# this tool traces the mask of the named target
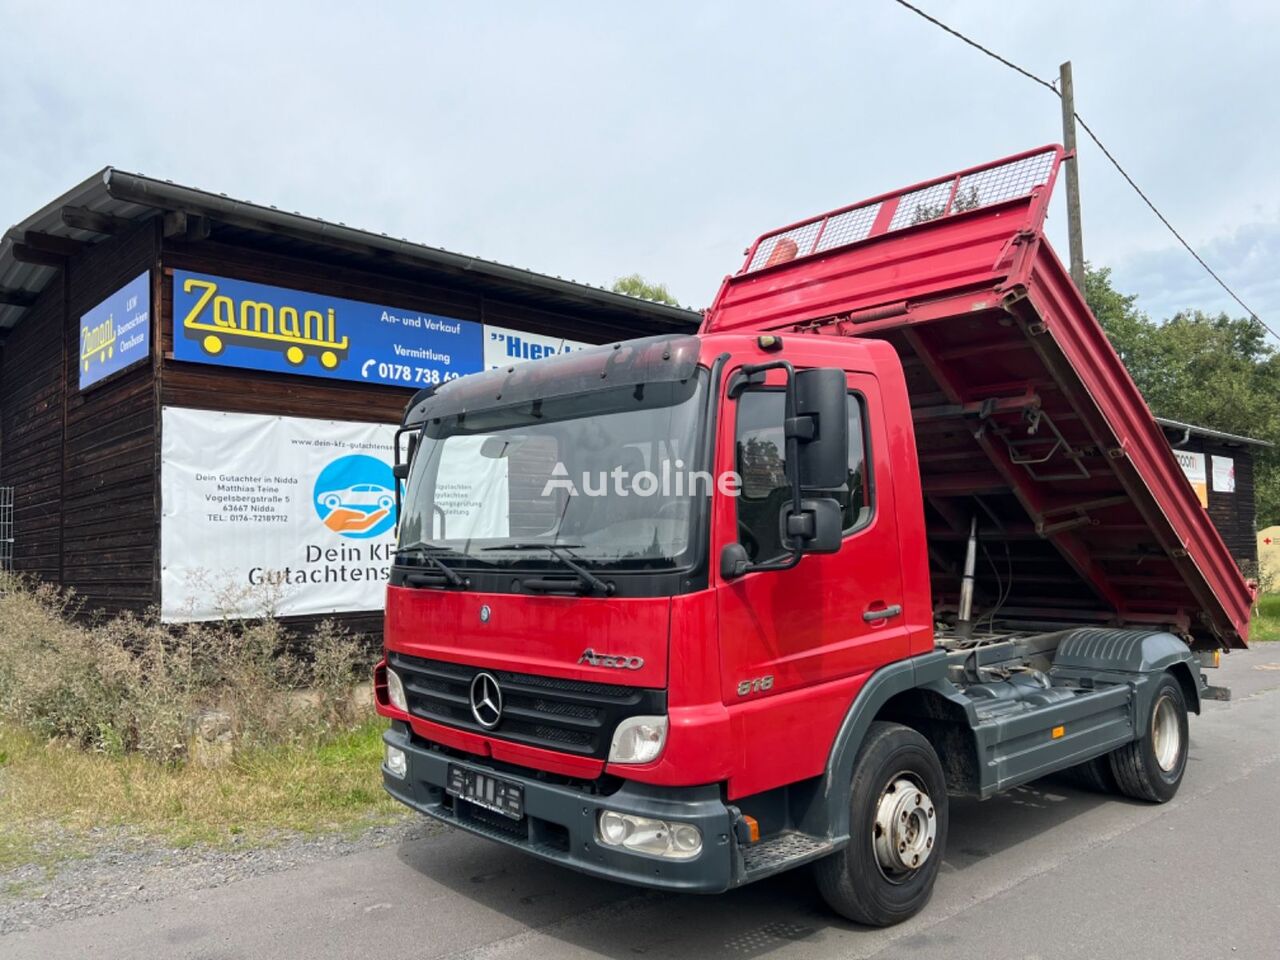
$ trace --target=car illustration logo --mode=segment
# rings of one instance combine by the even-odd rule
[[[395,504],[394,491],[379,484],[369,483],[361,483],[339,490],[325,491],[317,494],[317,502],[330,509],[360,507],[374,507],[380,509],[389,509]]]
[[[491,608],[486,604],[481,606],[479,613],[479,618],[482,623],[488,623],[491,616]]]
[[[473,717],[480,726],[487,730],[491,730],[497,727],[502,717],[503,705],[502,693],[497,680],[491,673],[481,672],[474,677],[470,686],[470,706]]]

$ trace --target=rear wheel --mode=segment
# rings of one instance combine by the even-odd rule
[[[1110,764],[1120,791],[1131,798],[1162,803],[1172,799],[1179,787],[1185,770],[1189,742],[1187,708],[1181,684],[1171,675],[1165,672],[1157,682],[1142,737],[1109,754]]]
[[[913,916],[929,901],[945,847],[948,817],[945,777],[932,745],[916,731],[896,723],[873,722],[854,764],[850,793],[850,842],[844,849],[814,865],[819,889],[830,907],[849,920],[872,926],[889,926]]]
[[[1111,767],[1109,754],[1106,754],[1063,771],[1063,775],[1075,785],[1099,793],[1114,794],[1119,790]]]

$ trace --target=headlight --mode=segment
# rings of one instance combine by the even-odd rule
[[[395,671],[389,668],[386,670],[388,693],[390,704],[407,713],[408,709],[406,696],[401,679]]]
[[[388,744],[385,748],[385,765],[389,773],[399,779],[404,779],[407,774],[407,757],[404,751]]]
[[[597,826],[597,839],[603,845],[675,860],[689,860],[698,856],[702,848],[702,834],[695,825],[649,818],[605,810],[599,814]]]
[[[668,731],[668,720],[666,716],[638,716],[624,719],[618,726],[612,739],[609,756],[609,762],[628,764],[641,764],[653,761],[661,754]]]

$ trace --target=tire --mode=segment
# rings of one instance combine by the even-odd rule
[[[814,872],[821,894],[834,912],[863,925],[882,927],[902,922],[920,911],[929,900],[944,852],[947,834],[948,814],[945,776],[932,745],[915,730],[895,723],[873,722],[855,760],[849,794],[851,840],[845,848],[815,864]],[[919,867],[884,866],[884,860],[894,856],[887,848],[889,838],[911,837],[911,844],[897,856],[920,857]],[[902,834],[886,833],[879,825],[889,821],[905,823]],[[905,780],[914,792],[910,794],[894,787]]]
[[[1091,760],[1067,769],[1060,774],[1073,785],[1098,793],[1113,794],[1118,792],[1119,788],[1111,768],[1110,754],[1105,754]]]
[[[1131,798],[1162,804],[1173,798],[1179,787],[1185,771],[1189,743],[1187,710],[1184,693],[1178,679],[1165,672],[1157,682],[1143,732],[1140,738],[1116,750],[1109,755],[1110,765],[1120,792]]]

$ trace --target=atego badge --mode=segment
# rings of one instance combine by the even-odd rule
[[[580,657],[578,663],[581,664],[585,663],[597,667],[637,670],[643,667],[644,662],[643,658],[636,656],[597,655],[592,648],[587,648]]]

